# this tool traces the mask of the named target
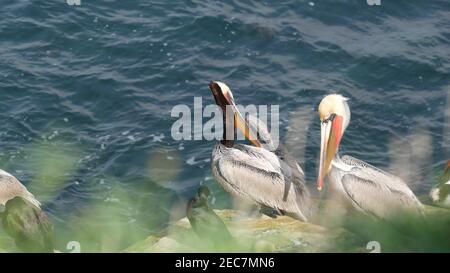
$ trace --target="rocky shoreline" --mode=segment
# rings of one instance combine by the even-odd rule
[[[355,233],[341,227],[330,228],[310,223],[304,223],[286,216],[281,216],[274,219],[264,215],[257,217],[247,217],[235,210],[213,210],[224,221],[236,242],[224,242],[219,247],[207,243],[207,238],[203,238],[194,232],[187,218],[183,218],[172,224],[161,235],[151,235],[145,240],[128,247],[124,252],[166,253],[171,252],[286,252],[307,253],[330,252],[371,252],[370,241]],[[445,236],[450,226],[450,210],[426,205],[425,209],[427,221],[433,229],[428,231],[435,237],[437,233]],[[415,251],[406,248],[393,251]],[[436,245],[436,250],[443,246]],[[444,244],[445,250],[448,246]],[[433,248],[427,250],[433,251]]]
[[[221,248],[212,246],[206,243],[207,239],[199,236],[193,231],[187,218],[181,219],[169,227],[164,235],[158,236],[152,235],[145,240],[127,248],[124,252],[217,252],[322,252],[365,252],[365,243],[350,232],[342,228],[330,229],[317,225],[308,223],[304,223],[286,216],[278,217],[274,219],[264,215],[257,217],[247,217],[234,210],[215,210],[216,214],[223,219],[235,239],[236,243],[224,242],[225,247]],[[350,247],[361,244],[361,248]]]
[[[311,223],[305,223],[286,216],[280,216],[274,219],[264,215],[258,216],[248,216],[237,210],[225,209],[213,211],[224,221],[234,240],[222,241],[218,244],[213,244],[206,238],[197,234],[192,228],[187,218],[185,217],[173,223],[160,233],[151,235],[144,240],[136,243],[122,251],[128,253],[137,253],[208,252],[284,252],[307,253],[330,252],[354,252],[367,253],[373,251],[368,245],[370,240],[364,239],[361,235],[341,227],[327,227]],[[426,205],[426,212],[427,220],[434,229],[433,233],[446,235],[450,227],[450,210]],[[1,248],[0,253],[13,252],[20,252],[15,245],[13,240],[6,236],[0,235]],[[443,247],[432,245],[428,251],[448,250],[447,244]],[[399,249],[400,252],[415,251],[411,249]]]

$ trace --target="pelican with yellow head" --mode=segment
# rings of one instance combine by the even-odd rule
[[[346,155],[342,157],[338,154],[340,143],[345,131],[349,124],[351,115],[348,103],[348,99],[338,94],[332,94],[324,97],[319,105],[318,109],[321,125],[321,140],[319,170],[317,181],[317,186],[318,190],[322,190],[326,179],[329,183],[329,190],[343,197],[347,204],[356,209],[364,213],[374,215],[380,218],[388,218],[393,216],[400,212],[406,211],[411,212],[418,212],[422,211],[423,206],[405,182],[400,178],[379,169],[365,162]]]

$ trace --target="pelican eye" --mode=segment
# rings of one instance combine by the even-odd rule
[[[331,122],[335,119],[336,115],[335,113],[334,113],[330,115],[321,122],[324,124],[325,124],[329,122],[330,120]]]

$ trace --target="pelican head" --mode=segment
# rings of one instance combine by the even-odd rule
[[[237,128],[242,131],[245,137],[254,145],[261,148],[261,144],[257,138],[250,130],[248,122],[244,119],[242,115],[237,108],[234,99],[233,95],[229,87],[225,83],[217,81],[210,81],[209,87],[214,97],[216,103],[222,110],[223,114],[227,117],[229,113],[233,115],[233,124],[234,128]],[[224,126],[228,126],[225,123]]]
[[[217,105],[221,108],[224,113],[226,110],[226,105],[231,105],[235,106],[234,98],[232,93],[230,89],[226,84],[219,81],[211,81],[209,85],[209,87],[211,91],[212,92]]]
[[[331,162],[338,150],[341,139],[350,121],[350,111],[347,102],[348,99],[338,94],[331,94],[324,97],[319,105],[318,110],[321,122],[321,142],[320,161],[317,185],[319,190],[321,190],[323,186],[324,180],[331,168]]]

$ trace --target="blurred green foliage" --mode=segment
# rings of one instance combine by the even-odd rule
[[[182,164],[181,156],[178,151],[165,147],[152,152],[147,162],[148,170],[147,176],[130,176],[119,178],[103,173],[104,186],[93,185],[96,194],[78,203],[76,207],[71,208],[64,217],[49,214],[55,224],[57,247],[63,252],[67,252],[66,243],[73,241],[80,242],[81,252],[119,252],[134,244],[141,242],[143,246],[158,236],[169,235],[185,242],[185,246],[173,251],[233,252],[273,251],[278,239],[275,235],[272,242],[269,237],[264,240],[250,240],[237,237],[233,234],[233,238],[215,233],[214,238],[207,238],[208,234],[197,234],[191,229],[171,226],[172,223],[186,216],[187,198],[179,197],[173,189],[172,182],[177,180]],[[448,236],[450,229],[450,210],[427,206],[425,218],[412,218],[400,215],[393,221],[386,221],[358,215],[348,215],[344,218],[336,217],[330,228],[344,227],[362,239],[355,241],[335,240],[334,244],[340,246],[342,251],[353,249],[365,249],[363,242],[376,241],[380,243],[382,252],[450,252],[450,241]],[[44,205],[57,199],[64,190],[74,184],[73,175],[83,166],[80,160],[84,153],[83,148],[67,144],[63,139],[46,140],[37,141],[24,148],[22,153],[27,155],[24,159],[24,166],[31,175],[29,181],[24,181],[28,188]],[[0,228],[0,252],[5,251],[14,252],[18,251],[14,244]],[[222,193],[214,182],[213,188]]]

